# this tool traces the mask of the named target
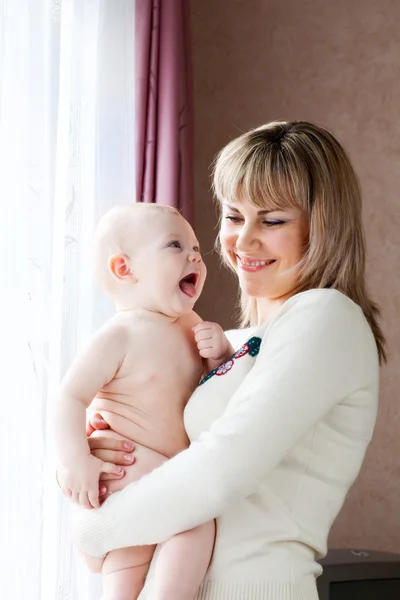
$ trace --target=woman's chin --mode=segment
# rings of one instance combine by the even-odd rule
[[[239,282],[241,291],[248,296],[256,298],[265,296],[265,291],[261,285],[257,282],[254,281],[252,282],[247,279],[241,278],[240,277]]]
[[[250,284],[244,285],[241,281],[240,287],[242,292],[248,297],[257,300],[261,301],[265,300],[268,301],[272,301],[279,297],[279,293],[274,289],[270,289],[264,286],[254,284]]]

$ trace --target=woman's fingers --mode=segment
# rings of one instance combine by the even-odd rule
[[[103,483],[109,481],[113,481],[120,479],[125,476],[125,471],[121,471],[123,472],[119,474],[115,474],[101,473],[99,478],[99,482]]]
[[[125,471],[123,468],[111,463],[104,462],[101,468],[100,476],[99,478],[99,482],[109,481],[112,480],[121,479],[125,475]]]
[[[104,474],[113,475],[119,477],[123,474],[124,474],[124,469],[121,467],[112,463],[108,462],[103,462],[100,472]]]
[[[108,462],[112,463],[116,465],[129,465],[133,464],[134,460],[134,456],[132,454],[110,450],[104,450],[100,449],[98,450],[92,450],[92,454],[97,458],[104,462]]]
[[[100,449],[103,450],[108,450],[126,452],[132,452],[134,449],[134,444],[126,440],[118,440],[113,438],[107,437],[102,437],[92,437],[88,438],[88,441],[91,452],[92,451]]]
[[[103,437],[90,437],[88,441],[91,452],[94,456],[105,463],[111,463],[114,465],[132,465],[135,460],[133,453],[135,447],[133,443],[127,440],[117,440],[113,438]],[[117,473],[112,472],[107,479],[114,479],[118,478]]]

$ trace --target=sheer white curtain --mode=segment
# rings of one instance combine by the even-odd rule
[[[51,422],[58,382],[80,346],[111,312],[112,308],[92,283],[89,254],[92,231],[97,219],[113,204],[134,202],[134,2],[130,0],[0,0],[0,368],[1,372],[0,451],[2,482],[0,497],[0,598],[14,600],[99,600],[101,593],[99,578],[89,574],[79,562],[66,536],[67,503],[62,499],[54,482],[54,457]]]

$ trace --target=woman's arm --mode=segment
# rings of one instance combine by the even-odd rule
[[[187,449],[151,473],[112,496],[99,510],[80,512],[75,518],[74,535],[76,543],[89,554],[101,555],[115,548],[158,543],[219,516],[229,506],[252,493],[271,471],[312,427],[336,404],[358,389],[365,369],[372,369],[371,378],[376,377],[377,359],[372,335],[358,307],[338,292],[321,290],[321,294],[302,294],[288,301],[268,329],[255,365],[232,398],[226,410],[213,426]]]

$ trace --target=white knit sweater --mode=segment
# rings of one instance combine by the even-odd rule
[[[87,552],[98,556],[120,547],[158,543],[180,532],[217,517],[217,539],[211,566],[197,598],[203,600],[317,600],[315,577],[321,571],[315,559],[325,554],[328,533],[361,466],[376,420],[378,393],[378,365],[377,350],[371,330],[359,307],[336,290],[313,290],[296,295],[287,301],[268,324],[256,329],[233,332],[232,338],[241,338],[236,348],[251,337],[251,343],[240,351],[235,358],[196,389],[185,410],[185,423],[192,443],[190,447],[142,479],[113,495],[99,510],[79,511],[74,519],[73,534],[76,542]],[[151,597],[152,568],[140,599]]]

